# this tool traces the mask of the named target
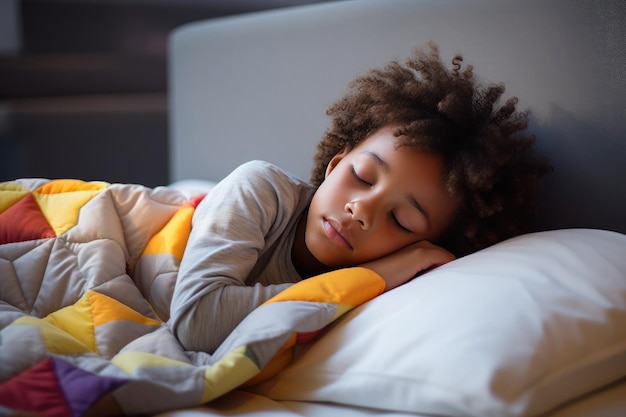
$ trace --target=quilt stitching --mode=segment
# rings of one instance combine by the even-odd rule
[[[148,414],[177,408],[196,406],[218,397],[239,386],[261,382],[281,371],[291,360],[296,343],[311,342],[318,332],[345,312],[383,292],[384,282],[373,272],[359,268],[337,271],[308,279],[292,286],[288,292],[254,310],[222,344],[213,356],[202,352],[186,352],[163,321],[155,318],[168,313],[171,295],[172,286],[167,282],[154,285],[158,279],[174,280],[190,230],[192,215],[200,199],[188,200],[176,191],[162,188],[155,191],[139,186],[91,184],[78,181],[24,180],[7,185],[0,183],[0,208],[8,199],[15,200],[15,188],[37,189],[55,193],[79,188],[104,187],[85,201],[85,195],[47,199],[45,211],[51,219],[52,228],[58,231],[53,238],[0,244],[0,258],[19,257],[19,263],[28,262],[28,268],[10,264],[15,278],[0,277],[2,288],[21,287],[22,298],[34,297],[32,310],[42,318],[33,317],[23,312],[4,317],[18,317],[0,331],[0,408],[51,415],[68,413],[74,416],[93,415]],[[85,387],[91,387],[92,396],[70,394]],[[63,213],[66,202],[71,209],[78,207],[76,217]],[[19,223],[5,223],[17,236],[21,231]],[[4,291],[0,294],[3,303],[10,301]],[[128,264],[136,269],[130,276],[127,271]],[[24,400],[23,390],[28,390],[28,401]]]

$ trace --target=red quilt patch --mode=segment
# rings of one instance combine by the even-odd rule
[[[39,239],[56,237],[56,234],[44,216],[32,194],[27,194],[19,201],[0,214],[0,244],[20,242]]]

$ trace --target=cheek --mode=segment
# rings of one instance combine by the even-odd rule
[[[371,238],[372,244],[377,248],[381,255],[386,255],[397,250],[416,242],[415,238],[406,234],[407,233],[398,232],[390,227],[381,231]]]
[[[314,195],[310,203],[308,211],[309,211],[308,217],[309,221],[313,218],[320,216],[322,213],[322,209],[327,205],[325,189],[322,184],[320,186]]]
[[[417,240],[413,237],[401,232],[399,232],[390,227],[379,228],[379,229],[368,237],[366,245],[366,248],[362,248],[363,252],[367,254],[368,257],[373,259],[390,254],[411,244],[416,242]]]
[[[318,188],[313,198],[311,205],[315,205],[318,211],[325,211],[332,208],[334,205],[338,204],[346,193],[346,188],[341,182],[332,177],[330,177],[322,183]]]

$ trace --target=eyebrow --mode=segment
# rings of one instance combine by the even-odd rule
[[[386,172],[390,172],[390,167],[388,163],[381,158],[375,153],[370,151],[364,151],[363,153],[367,155],[373,159],[376,164]]]
[[[388,163],[381,158],[376,153],[369,151],[364,151],[363,153],[370,157],[376,164],[378,166],[382,169],[387,173],[390,171],[390,167]],[[424,208],[411,194],[407,194],[406,197],[407,201],[420,212],[421,212],[429,222],[430,219],[429,214]]]

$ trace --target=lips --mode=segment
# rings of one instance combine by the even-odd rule
[[[323,228],[330,240],[334,242],[338,245],[349,249],[353,249],[348,236],[345,231],[342,231],[341,224],[334,220],[324,218],[322,221]]]

